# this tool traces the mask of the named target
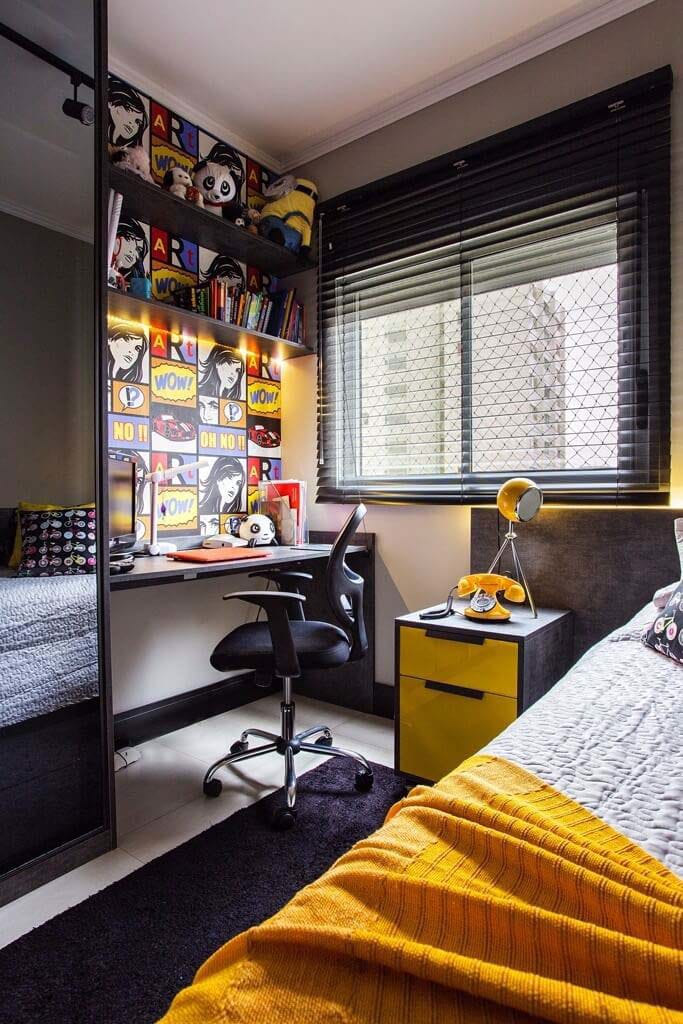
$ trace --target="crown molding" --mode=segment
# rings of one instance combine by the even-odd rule
[[[116,57],[110,51],[109,60],[109,70],[113,72],[159,102],[193,123],[231,145],[271,170],[279,173],[283,170],[281,159],[267,152],[224,125],[220,124],[158,83],[148,78]]]
[[[608,0],[599,7],[568,19],[539,35],[528,33],[529,37],[511,48],[473,65],[460,64],[434,79],[421,84],[371,109],[360,120],[350,119],[305,141],[280,157],[278,169],[283,172],[292,170],[451,96],[467,89],[651,3],[654,0]]]
[[[93,233],[68,223],[57,220],[44,213],[11,201],[0,195],[0,211],[22,220],[28,221],[53,231],[93,244]]]

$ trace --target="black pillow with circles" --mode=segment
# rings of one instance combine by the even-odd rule
[[[683,582],[681,582],[669,600],[664,609],[660,611],[656,619],[643,638],[644,643],[660,653],[665,655],[677,662],[683,664]]]
[[[56,510],[19,511],[22,542],[21,561],[16,574],[21,577],[80,575],[94,573],[96,569],[96,513],[94,508],[73,507]]]

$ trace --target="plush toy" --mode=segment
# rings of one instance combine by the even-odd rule
[[[317,188],[311,181],[289,175],[285,175],[263,191],[267,201],[261,210],[260,234],[296,253],[303,249],[310,248],[312,230],[317,198]]]
[[[247,229],[250,233],[258,235],[259,231],[259,226],[262,216],[261,211],[253,207],[249,207],[247,210]]]
[[[277,541],[275,538],[275,526],[272,520],[268,516],[260,514],[251,514],[241,522],[239,529],[239,536],[242,540],[247,541],[248,547],[271,545],[277,545]]]
[[[142,146],[134,146],[134,147],[119,149],[115,151],[111,157],[112,164],[137,175],[147,181],[154,183],[150,167],[150,159],[148,154]]]
[[[242,214],[242,204],[240,200],[241,189],[244,181],[244,169],[237,152],[225,143],[217,142],[205,158],[201,159],[193,168],[192,177],[194,185],[201,193],[206,208],[218,216],[224,216],[233,221]]]
[[[204,202],[203,197],[199,190],[194,186],[189,173],[182,166],[176,166],[166,171],[161,186],[173,195],[186,200],[200,207],[204,207]]]

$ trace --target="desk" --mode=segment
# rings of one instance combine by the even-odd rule
[[[110,576],[110,588],[112,592],[126,591],[228,577],[243,576],[273,568],[288,568],[310,572],[314,578],[302,587],[307,599],[304,609],[307,619],[334,622],[326,599],[325,570],[334,535],[326,532],[312,533],[311,544],[293,547],[284,546],[264,548],[265,558],[219,563],[181,563],[162,556],[143,556],[137,559],[132,572]],[[306,672],[296,682],[295,689],[297,693],[361,711],[372,712],[374,704],[374,535],[361,533],[356,536],[357,543],[348,548],[349,565],[364,578],[364,612],[369,645],[365,659],[331,670]],[[166,598],[161,595],[154,601],[161,621]],[[140,742],[140,736],[131,734],[125,742]],[[202,588],[197,588],[197,601],[203,601]],[[245,581],[242,589],[252,589],[252,581]],[[172,606],[175,599],[173,591],[167,597]],[[208,661],[210,649],[200,655]],[[127,601],[123,593],[117,601]]]
[[[302,567],[304,563],[326,562],[332,545],[320,543],[294,547],[284,546],[264,548],[265,558],[209,563],[191,563],[175,561],[165,556],[142,556],[136,559],[133,571],[109,576],[111,590],[122,590],[224,576],[258,572],[266,569],[287,566],[291,568]],[[353,545],[348,548],[350,554],[364,553],[367,549],[363,546]]]

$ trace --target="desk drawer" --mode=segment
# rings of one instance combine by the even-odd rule
[[[516,699],[486,692],[453,687],[436,681],[401,676],[400,681],[399,770],[435,782],[458,766],[466,758],[476,753],[515,719],[517,712]]]
[[[510,697],[516,697],[518,688],[518,645],[514,642],[472,637],[470,641],[457,638],[448,638],[428,635],[428,630],[409,627],[400,627],[400,674],[447,683]]]

